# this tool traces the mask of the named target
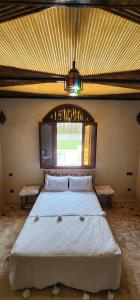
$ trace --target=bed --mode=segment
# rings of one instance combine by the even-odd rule
[[[43,189],[39,195],[37,200],[28,217],[12,249],[9,261],[9,276],[11,287],[14,291],[22,289],[34,287],[40,289],[59,283],[74,288],[92,292],[97,292],[102,290],[119,288],[121,271],[121,252],[113,237],[104,213],[101,208],[96,195],[93,191],[73,191],[69,190],[63,191],[47,191]]]

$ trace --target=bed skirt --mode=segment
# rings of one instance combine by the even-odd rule
[[[10,257],[9,268],[11,269],[10,274],[10,282],[11,286],[14,291],[26,288],[32,288],[42,289],[55,284],[60,283],[66,286],[90,292],[97,292],[102,290],[113,289],[118,289],[120,284],[121,264],[121,258],[120,254],[112,256],[104,257],[82,257],[78,258],[74,257],[55,257],[45,258],[41,257],[36,259],[35,257]]]

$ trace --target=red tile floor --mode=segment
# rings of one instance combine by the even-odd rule
[[[122,252],[122,271],[121,282],[119,290],[113,291],[114,299],[119,300],[140,300],[140,210],[137,206],[135,201],[122,202],[116,207],[110,209],[106,207],[107,218],[114,236],[120,247]],[[5,259],[9,254],[13,244],[16,238],[18,233],[23,225],[27,215],[29,211],[21,210],[20,208],[13,206],[7,206],[3,211],[0,216],[0,300],[15,300],[22,299],[22,291],[16,292],[12,292],[10,287],[8,278],[8,274],[4,266]],[[63,300],[64,298],[67,300],[73,299],[76,300],[82,299],[82,292],[72,289],[61,286],[61,293],[57,296],[51,296],[51,288],[47,288],[43,290],[39,291],[35,289],[31,289],[31,295],[30,299],[41,300],[45,299],[52,300],[52,298],[55,300]],[[106,298],[107,292],[106,291],[95,294],[90,294],[90,299],[101,300]]]

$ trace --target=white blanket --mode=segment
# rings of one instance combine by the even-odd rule
[[[58,192],[47,192],[43,190],[42,190],[34,206],[31,211],[29,216],[45,216],[66,215],[102,215],[102,210],[97,198],[96,194],[93,192],[74,192],[70,191]]]
[[[104,216],[102,216],[102,210],[94,193],[66,192],[53,193],[42,191],[13,247],[10,258],[9,267],[9,276],[12,289],[16,290],[29,287],[43,288],[53,284],[59,283],[76,288],[94,292],[105,289],[115,289],[119,287],[121,269],[120,250],[113,237],[107,222]],[[58,215],[61,215],[62,219],[58,223]],[[83,220],[79,219],[81,215],[85,215]]]
[[[11,254],[17,255],[30,256],[93,256],[91,255],[98,256],[104,255],[105,256],[120,253],[119,249],[113,238],[113,237],[109,229],[108,223],[104,217],[90,216],[85,217],[85,221],[81,221],[78,216],[63,216],[62,221],[57,223],[57,217],[40,217],[38,221],[35,222],[33,217],[28,218],[12,250]]]

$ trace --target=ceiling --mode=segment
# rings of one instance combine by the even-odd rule
[[[64,80],[72,66],[72,62],[75,56],[76,62],[76,67],[83,78],[83,92],[77,97],[83,99],[87,98],[92,99],[99,99],[140,100],[140,7],[137,1],[124,1],[126,4],[116,5],[116,1],[75,1],[57,1],[47,1],[43,0],[25,1],[14,1],[6,0],[0,2],[0,98],[4,97],[59,98],[66,98],[68,97],[64,89]],[[117,3],[124,2],[118,0]]]

